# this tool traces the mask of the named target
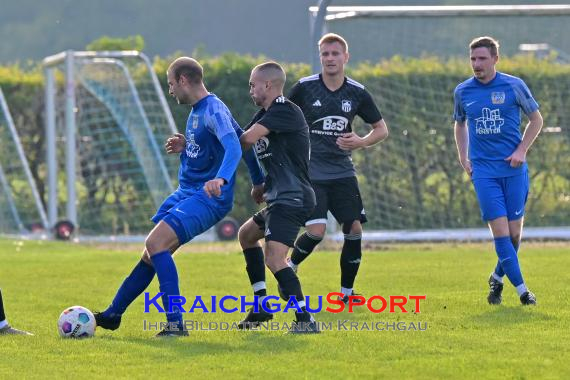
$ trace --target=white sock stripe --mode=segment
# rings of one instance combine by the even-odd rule
[[[296,271],[297,265],[296,263],[295,265],[289,257],[286,262],[289,267],[295,271]]]
[[[498,276],[494,271],[492,274],[491,274],[494,279],[502,284],[503,282],[503,278]]]
[[[325,224],[326,226],[327,221],[328,220],[324,218],[322,219],[315,219],[307,221],[305,224],[307,226],[315,224]]]
[[[252,285],[253,291],[256,292],[260,290],[266,289],[266,283],[264,281],[260,281],[253,284]]]
[[[303,299],[302,301],[298,301],[298,304],[300,308],[306,307],[306,303]]]
[[[305,231],[306,236],[311,239],[315,241],[319,242],[323,240],[323,237],[314,235],[307,231],[306,233]]]
[[[362,234],[344,234],[344,239],[347,240],[361,240],[362,238]]]
[[[526,287],[525,283],[523,283],[516,287],[516,290],[519,297],[523,294],[528,291],[527,287]]]

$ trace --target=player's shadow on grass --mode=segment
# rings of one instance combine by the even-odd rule
[[[172,338],[154,338],[151,334],[147,337],[117,336],[104,335],[97,337],[97,339],[104,340],[113,344],[120,345],[135,345],[139,347],[143,346],[155,348],[165,353],[172,354],[179,354],[187,357],[209,355],[215,352],[230,352],[232,347],[222,343],[214,342],[208,342],[192,340],[192,337]]]
[[[503,306],[495,306],[480,314],[472,316],[472,319],[479,324],[487,324],[495,326],[500,325],[509,325],[532,322],[542,322],[554,320],[555,318],[541,312],[535,308],[531,309],[530,307],[516,306],[511,306],[507,307]]]
[[[255,331],[246,331],[248,332],[228,333],[232,335],[232,341],[226,344],[218,342],[204,341],[203,336],[196,338],[197,334],[208,334],[211,332],[204,332],[190,333],[190,337],[172,338],[165,338],[121,336],[103,335],[95,338],[118,344],[133,344],[154,347],[161,350],[166,350],[170,353],[181,354],[185,357],[196,357],[215,354],[233,353],[237,350],[242,353],[260,354],[269,352],[276,353],[281,353],[294,352],[299,349],[299,340],[294,338],[303,338],[296,336],[283,336],[285,333],[278,332],[274,333]],[[283,339],[288,337],[292,339]]]

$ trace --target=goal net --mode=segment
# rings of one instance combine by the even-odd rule
[[[146,56],[137,52],[70,52],[46,58],[43,63],[46,68],[46,127],[53,132],[53,138],[47,140],[50,193],[48,204],[49,218],[52,224],[63,215],[79,227],[81,235],[136,235],[148,232],[151,227],[150,214],[174,188],[178,157],[168,156],[163,147],[165,139],[176,131],[163,91]]]
[[[390,136],[386,141],[370,149],[356,151],[353,156],[369,221],[367,239],[393,240],[445,240],[449,238],[487,238],[489,234],[481,220],[477,202],[471,183],[459,165],[453,135],[453,88],[471,75],[467,46],[475,36],[490,35],[500,40],[502,57],[510,57],[498,69],[523,78],[540,104],[544,120],[544,128],[528,155],[532,187],[526,209],[526,236],[541,237],[570,238],[570,168],[568,164],[570,128],[570,38],[570,6],[538,6],[534,8],[511,6],[448,7],[330,7],[325,14],[325,29],[314,33],[335,32],[345,37],[349,44],[353,70],[376,99],[389,126]],[[357,59],[377,63],[376,67],[367,71],[356,64]],[[367,128],[358,121],[354,127],[362,135]],[[316,7],[310,7],[310,13],[316,17]],[[528,121],[523,117],[523,128]]]
[[[31,174],[26,158],[4,95],[0,87],[0,234],[25,234],[47,230],[47,221],[43,205],[39,197],[35,182]]]

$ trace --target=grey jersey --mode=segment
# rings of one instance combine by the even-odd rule
[[[315,204],[315,196],[309,178],[308,171],[310,148],[309,132],[307,124],[299,107],[283,96],[276,98],[267,110],[262,109],[258,111],[246,128],[258,123],[268,129],[270,133],[256,142],[255,148],[258,158],[266,172],[265,187],[265,198],[268,205],[275,204],[282,204],[296,207],[313,208]]]
[[[351,156],[351,152],[340,149],[336,143],[337,138],[346,133],[352,132],[352,123],[356,115],[360,116],[366,123],[372,124],[380,121],[382,117],[370,94],[363,85],[346,76],[342,86],[336,91],[329,90],[323,82],[321,73],[300,79],[292,88],[288,98],[300,107],[310,128],[311,154],[309,173],[311,180],[326,180],[350,177],[356,175]]]

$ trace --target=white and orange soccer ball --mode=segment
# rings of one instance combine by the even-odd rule
[[[91,311],[84,307],[80,306],[73,306],[64,310],[61,314],[58,321],[58,330],[61,337],[66,338],[86,338],[94,336],[96,325],[95,317]]]

